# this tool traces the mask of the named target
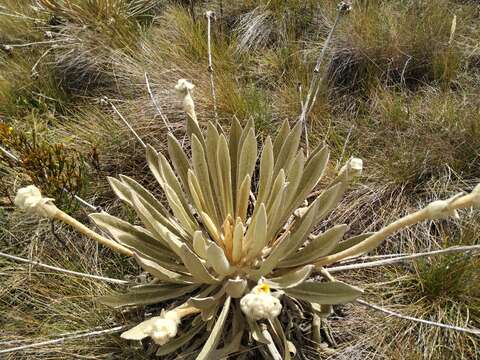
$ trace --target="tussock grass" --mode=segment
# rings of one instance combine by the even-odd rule
[[[328,76],[335,86],[350,91],[357,92],[375,87],[378,82],[389,84],[401,84],[411,87],[433,82],[448,84],[455,79],[459,66],[460,50],[450,40],[453,16],[449,11],[449,1],[434,2],[406,3],[374,1],[360,4],[352,16],[352,20],[345,24],[344,30],[336,38],[334,42],[333,57],[328,70]]]

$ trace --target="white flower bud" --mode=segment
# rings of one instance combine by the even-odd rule
[[[164,316],[157,319],[153,322],[151,330],[149,335],[157,345],[163,345],[166,343],[172,338],[176,336],[178,329],[178,324],[180,323],[180,319],[175,311],[171,311],[164,314]]]
[[[457,210],[452,208],[450,204],[463,195],[460,193],[446,200],[438,200],[433,202],[426,206],[425,210],[429,219],[444,219],[449,217],[453,217],[458,220],[459,216]]]
[[[344,177],[347,182],[351,181],[353,178],[361,175],[363,170],[363,163],[362,159],[358,158],[350,158],[347,162],[340,170],[338,176],[338,178]]]
[[[480,184],[479,184],[472,190],[472,194],[476,197],[474,197],[474,205],[476,206],[480,206]]]
[[[185,96],[188,93],[196,86],[192,84],[192,83],[185,79],[179,79],[176,86],[175,85],[175,89],[179,95]]]
[[[160,316],[154,317],[143,322],[131,329],[121,334],[122,338],[130,340],[140,340],[150,336],[155,343],[159,345],[164,345],[171,339],[177,335],[178,327],[181,319],[180,318],[176,311],[171,311],[167,312],[162,312]]]
[[[248,317],[254,320],[267,319],[272,319],[278,316],[281,312],[282,306],[279,300],[270,293],[269,285],[265,284],[261,284],[254,287],[251,292],[243,297],[240,302],[240,306],[243,313]]]
[[[52,203],[53,199],[49,198],[43,197],[40,191],[35,185],[30,185],[19,189],[15,198],[14,202],[17,207],[30,213],[35,213],[41,216],[46,217],[53,217],[58,210],[54,204]]]
[[[192,97],[191,92],[195,86],[192,83],[185,79],[179,79],[175,88],[175,89],[179,95],[183,97],[183,108],[186,113],[195,121],[197,121],[194,102]]]

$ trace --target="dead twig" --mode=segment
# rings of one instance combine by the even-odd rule
[[[461,332],[468,333],[480,336],[480,329],[473,329],[456,326],[430,321],[409,316],[400,314],[391,310],[385,308],[378,305],[372,304],[360,299],[357,299],[356,302],[363,305],[378,311],[380,311],[389,315],[403,319],[424,324],[428,325],[447,329]]]
[[[0,251],[0,256],[5,258],[19,262],[27,263],[36,266],[63,273],[75,276],[92,279],[99,280],[111,283],[120,284],[128,284],[128,281],[117,279],[109,278],[101,276],[77,272],[57,267],[49,265],[36,261],[27,259],[13,255],[7,254]]]

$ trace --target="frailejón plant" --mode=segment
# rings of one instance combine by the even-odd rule
[[[157,304],[169,301],[161,313],[142,322],[121,335],[124,339],[139,340],[149,337],[159,346],[157,355],[166,355],[187,345],[196,359],[218,359],[237,351],[251,340],[281,349],[277,352],[268,347],[274,358],[290,359],[295,348],[287,339],[279,315],[287,296],[308,305],[312,309],[353,301],[363,293],[361,289],[327,277],[311,278],[312,273],[340,260],[360,255],[375,248],[388,236],[402,228],[423,220],[457,215],[456,209],[480,204],[480,186],[470,194],[457,196],[445,201],[438,201],[389,225],[378,232],[358,235],[343,241],[348,225],[340,224],[320,233],[315,232],[316,225],[336,207],[352,179],[363,171],[361,159],[351,158],[315,198],[310,198],[328,166],[329,150],[321,144],[306,157],[299,147],[302,129],[300,121],[292,128],[284,121],[274,140],[267,136],[259,150],[252,122],[243,127],[234,119],[228,135],[211,123],[207,124],[205,133],[198,125],[190,92],[193,87],[180,81],[176,91],[188,98],[184,101],[191,152],[190,157],[172,134],[168,134],[168,158],[147,145],[146,156],[149,167],[165,195],[167,207],[136,181],[126,176],[108,179],[116,195],[134,209],[144,226],[134,225],[103,212],[89,215],[97,225],[110,233],[114,241],[94,232],[57,208],[50,199],[42,197],[38,190],[32,186],[19,190],[15,203],[24,209],[68,223],[84,234],[122,254],[133,256],[141,268],[151,275],[150,283],[131,287],[128,292],[100,298],[102,302],[115,307]],[[209,334],[205,341],[194,341],[199,334]]]

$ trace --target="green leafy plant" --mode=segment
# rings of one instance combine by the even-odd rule
[[[172,134],[168,135],[168,158],[147,144],[146,154],[149,167],[165,194],[168,208],[135,180],[121,174],[119,179],[108,178],[117,196],[133,208],[144,225],[137,226],[103,212],[89,215],[97,225],[110,233],[114,240],[99,235],[60,210],[33,186],[19,190],[15,202],[20,207],[71,225],[84,234],[120,253],[133,257],[142,269],[152,276],[148,283],[131,287],[128,292],[102,297],[100,302],[115,307],[169,304],[159,315],[149,318],[122,334],[123,339],[142,340],[149,337],[158,345],[157,356],[166,355],[188,345],[189,351],[198,352],[197,359],[218,359],[237,351],[252,339],[266,345],[273,359],[290,359],[296,347],[288,340],[279,317],[287,298],[307,305],[314,311],[325,314],[331,305],[354,301],[362,294],[362,290],[333,278],[324,267],[349,257],[358,256],[375,248],[388,236],[405,227],[423,220],[458,216],[457,210],[480,204],[480,185],[469,195],[459,194],[447,200],[438,200],[374,233],[361,234],[342,241],[348,225],[339,224],[317,235],[315,228],[338,204],[352,179],[362,172],[362,161],[353,157],[341,168],[337,176],[320,192],[314,191],[328,165],[329,153],[327,146],[321,145],[306,155],[300,147],[302,127],[300,121],[292,128],[284,121],[274,140],[267,136],[259,152],[252,120],[244,126],[234,119],[229,135],[210,122],[202,132],[198,123],[192,96],[193,85],[182,79],[175,88],[184,99],[183,103],[187,116],[187,132],[190,139],[191,157]],[[193,341],[199,333],[208,334],[204,341]],[[322,276],[311,278],[312,273],[318,270]]]

